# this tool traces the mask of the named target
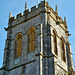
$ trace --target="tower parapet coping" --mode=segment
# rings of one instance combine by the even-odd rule
[[[38,9],[42,7],[47,7],[48,6],[49,8],[48,2],[44,1],[40,1],[42,2],[38,4],[38,8],[37,7],[36,5],[32,7],[31,8],[31,12],[28,8],[27,10],[27,3],[25,1],[25,10],[23,14],[21,13],[17,14],[16,19],[15,16],[13,18],[10,14],[9,16],[11,16],[9,19],[9,23],[11,23],[15,20],[22,17],[23,16],[24,16],[36,10],[37,9]]]
[[[23,14],[21,13],[17,14],[16,19],[15,16],[13,18],[10,14],[11,17],[9,19],[9,23],[11,23],[17,19],[23,17],[24,16],[28,16],[26,15],[34,11],[42,8],[42,7],[46,7],[48,11],[49,9],[51,13],[52,12],[56,17],[57,22],[58,20],[62,23],[64,23],[63,19],[59,16],[58,17],[57,5],[56,6],[56,10],[54,11],[52,7],[50,7],[48,2],[46,2],[46,0],[42,1],[38,4],[38,8],[36,5],[32,7],[31,8],[31,12],[28,8],[27,10],[27,3],[25,1],[25,10]]]

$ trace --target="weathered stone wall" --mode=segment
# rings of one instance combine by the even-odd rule
[[[51,18],[50,18],[51,32],[51,45],[52,43],[51,49],[52,47],[52,53],[53,53],[55,57],[54,58],[54,63],[56,63],[55,67],[55,71],[59,71],[57,69],[57,65],[61,65],[59,66],[63,68],[60,68],[63,70],[60,70],[61,72],[65,70],[66,70],[66,73],[68,71],[67,66],[67,62],[66,49],[66,37],[65,28],[63,27],[64,25],[63,24],[57,25],[55,21]],[[63,35],[65,42],[65,52],[66,62],[64,62],[61,58],[61,42],[60,44],[61,40],[60,39]],[[53,36],[53,30],[57,31],[56,32],[57,38],[57,47],[58,55],[55,54],[54,49]]]
[[[9,75],[14,75],[16,71],[16,75],[21,75],[22,72],[22,67],[19,67],[15,69],[12,69],[13,68],[20,65],[25,64],[25,63],[29,63],[29,64],[25,65],[26,66],[26,72],[25,73],[26,75],[29,75],[32,74],[32,75],[35,75],[37,73],[38,74],[36,71],[36,66],[37,66],[36,61],[33,63],[33,62],[31,62],[31,61],[33,61],[33,60],[37,60],[35,56],[35,52],[36,52],[36,55],[39,49],[37,49],[37,47],[36,48],[35,52],[32,52],[27,54],[27,32],[30,27],[34,26],[37,29],[37,26],[40,24],[41,24],[41,21],[40,21],[40,15],[37,16],[27,21],[27,22],[25,22],[19,25],[15,26],[12,28],[12,42],[11,42],[10,67],[9,68],[12,69],[9,73]],[[23,37],[22,37],[22,54],[21,57],[18,58],[17,59],[14,59],[14,51],[15,51],[15,38],[16,38],[16,36],[18,33],[22,33],[22,35]],[[39,40],[37,40],[37,38],[36,38],[37,42],[36,42],[36,46],[38,46],[38,42],[42,39]],[[37,37],[38,31],[36,30],[36,37]],[[39,63],[39,61],[37,61],[37,63]],[[12,24],[12,27],[14,24]],[[31,63],[29,63],[30,61]],[[16,22],[15,22],[16,23]],[[37,50],[37,51],[36,50]],[[38,66],[39,66],[39,65]],[[37,70],[38,70],[38,69]]]
[[[27,54],[27,32],[30,27],[34,26],[36,29],[38,24],[39,25],[40,22],[40,16],[38,16],[26,22],[26,23],[21,24],[13,28],[12,28],[12,38],[13,40],[12,40],[12,47],[11,47],[11,57],[12,58],[10,63],[10,66],[13,66],[15,62],[14,62],[15,38],[18,33],[22,33],[23,37],[22,37],[22,55],[19,60],[18,60],[20,64],[20,62],[23,62],[24,61],[25,62],[25,61],[29,61],[31,59],[32,59],[31,56],[35,56],[35,54],[34,53],[29,55],[29,54]],[[30,55],[32,55],[30,56]],[[36,34],[37,35],[37,34]],[[37,44],[36,45],[37,45]],[[12,63],[11,63],[12,62]]]
[[[37,63],[33,62],[28,64],[27,64],[19,67],[11,70],[10,72],[9,70],[9,75],[26,75],[24,74],[28,75],[32,75],[30,74],[35,75],[36,73],[36,66],[35,68],[36,64]],[[21,72],[23,71],[23,66],[25,66],[25,73]]]
[[[27,75],[57,75],[57,73],[62,74],[63,74],[67,73],[68,69],[67,61],[66,42],[68,41],[66,34],[66,30],[64,22],[61,18],[62,17],[59,17],[49,5],[48,7],[48,2],[46,2],[42,1],[38,6],[38,8],[35,7],[37,6],[32,7],[30,12],[28,8],[28,10],[25,10],[23,16],[21,13],[16,16],[18,17],[12,17],[9,19],[8,28],[6,28],[6,29],[8,33],[7,32],[7,37],[5,49],[4,58],[4,65],[7,66],[8,66],[9,75],[25,75],[22,72],[24,65],[26,70],[25,73]],[[35,47],[35,51],[31,52],[32,53],[27,53],[27,43],[28,45],[27,38],[28,40],[27,32],[30,27],[35,27],[36,29]],[[16,36],[18,33],[22,33],[22,52],[21,56],[16,59],[14,58],[15,46],[15,42]],[[64,62],[61,58],[61,53],[60,38],[63,37],[64,37],[65,43],[64,41],[65,48],[65,52],[66,62]],[[56,55],[54,51],[53,34],[53,30],[55,30],[57,37],[56,36],[57,40],[57,47],[58,55]],[[8,52],[8,48],[9,46],[9,51],[10,53],[8,59],[9,59],[8,63],[9,61],[8,65],[5,64],[7,63],[5,63],[7,59],[6,56],[7,50]],[[10,41],[9,45],[8,42],[8,41]],[[56,17],[58,16],[58,20]],[[72,59],[72,54],[71,57]]]

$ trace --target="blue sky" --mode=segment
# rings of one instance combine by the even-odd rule
[[[4,50],[5,46],[5,42],[7,34],[5,30],[4,31],[4,27],[7,27],[8,25],[9,12],[11,11],[12,12],[12,16],[15,16],[20,13],[24,11],[25,6],[25,2],[27,2],[27,5],[29,9],[33,6],[36,5],[37,5],[38,1],[38,0],[4,0],[0,0],[0,67],[2,67],[3,59]],[[75,23],[74,25],[75,19],[75,0],[45,0],[48,1],[50,6],[55,10],[55,5],[59,6],[58,7],[58,13],[60,17],[64,18],[65,15],[67,17],[67,21],[68,29],[71,35],[70,37],[69,35],[69,42],[71,43],[73,56],[73,60],[75,61]],[[39,0],[39,1],[43,1],[41,0]]]

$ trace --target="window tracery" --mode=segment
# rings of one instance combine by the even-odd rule
[[[22,34],[20,33],[18,34],[17,34],[15,42],[15,58],[19,58],[17,57],[21,56],[22,44]]]
[[[35,50],[35,27],[31,27],[28,31],[28,52],[31,52]]]

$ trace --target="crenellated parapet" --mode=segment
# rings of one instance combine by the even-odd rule
[[[24,15],[26,18],[27,15],[35,12],[35,10],[36,12],[37,10],[36,15],[39,10],[39,14],[41,9],[42,10],[41,8],[45,7],[49,7],[49,6],[48,2],[44,1],[40,1],[42,2],[38,4],[38,8],[36,5],[32,7],[31,8],[31,12],[28,8],[27,10],[27,3],[25,3],[25,10],[22,15],[22,13],[19,13],[16,17],[16,18],[11,16],[10,18],[9,16],[9,24],[18,19],[19,18],[23,17]],[[11,13],[10,12],[10,14],[11,14]]]
[[[18,14],[16,18],[18,19],[18,18],[22,17],[22,13],[21,13],[19,14]]]
[[[22,13],[17,14],[16,18],[15,16],[13,17],[12,17],[10,12],[9,19],[8,27],[15,25],[21,22],[24,22],[38,15],[40,15],[40,12],[45,12],[50,14],[50,15],[56,23],[58,25],[63,24],[65,27],[67,31],[67,22],[61,18],[58,14],[58,11],[57,6],[56,4],[55,11],[54,11],[52,7],[49,6],[49,3],[44,0],[45,1],[42,1],[38,4],[38,8],[35,4],[35,6],[31,7],[31,12],[28,8],[27,10],[27,3],[25,1],[25,10],[22,15]]]
[[[9,20],[9,23],[12,23],[15,19],[15,15],[13,18],[12,16]]]
[[[31,12],[36,10],[37,8],[37,6],[35,6],[31,8]]]

